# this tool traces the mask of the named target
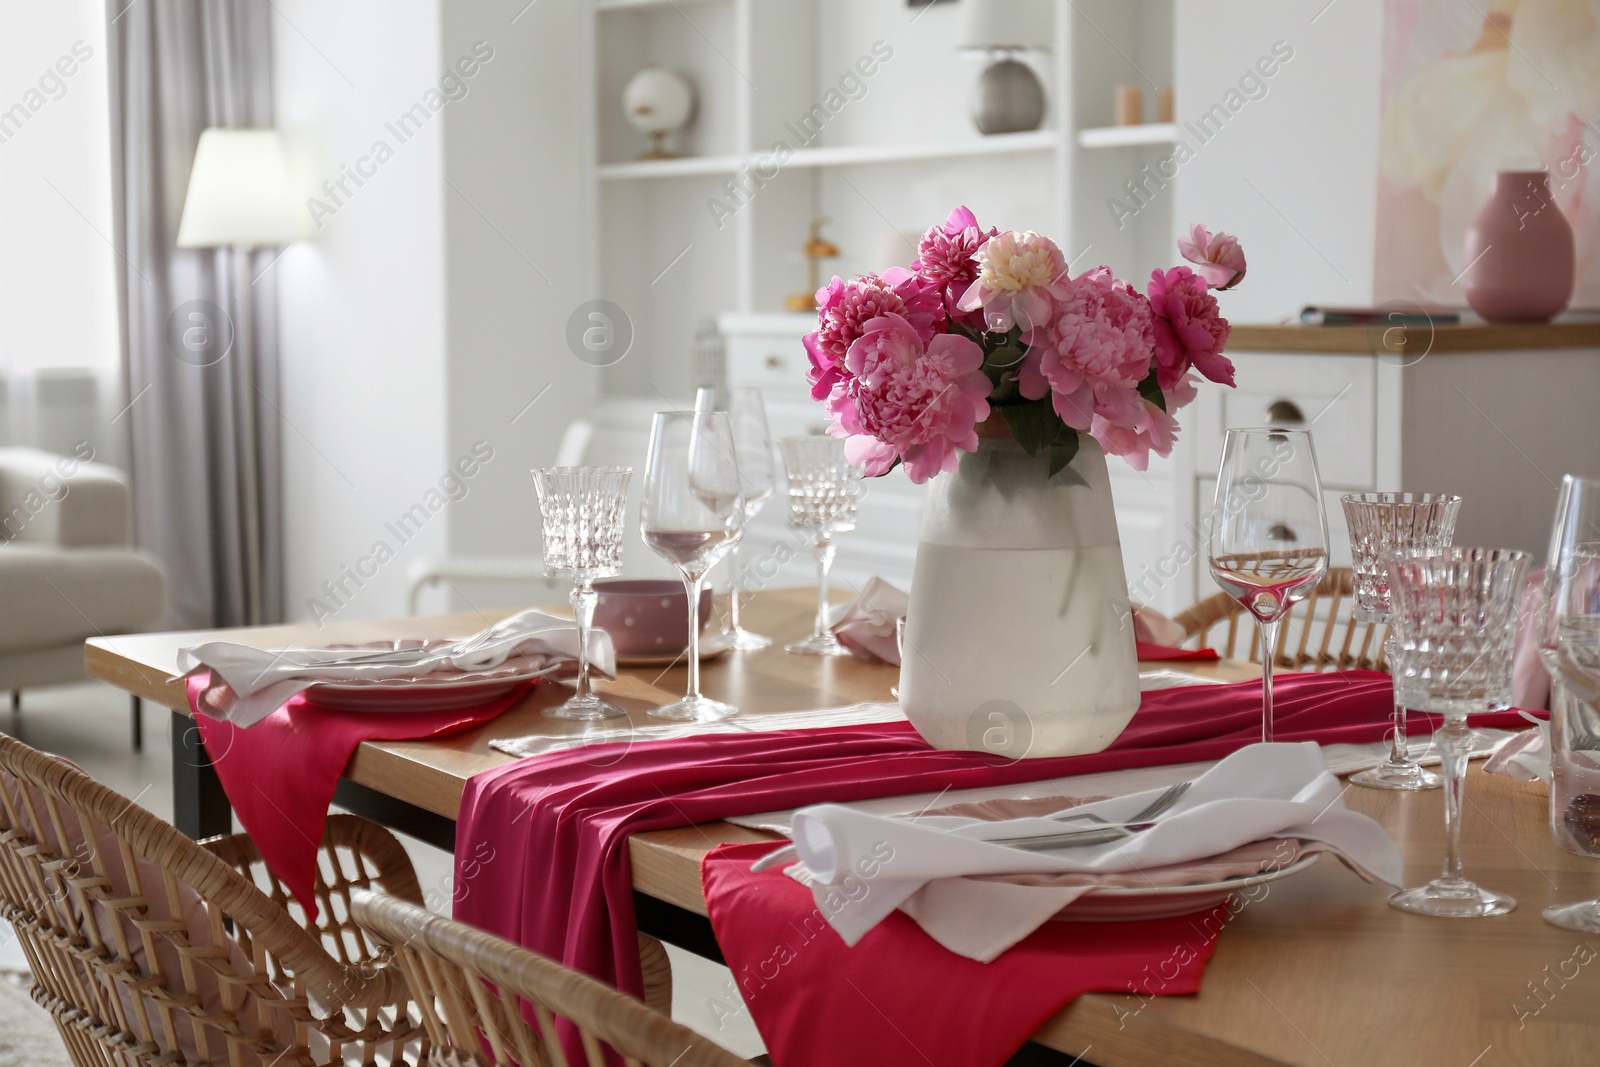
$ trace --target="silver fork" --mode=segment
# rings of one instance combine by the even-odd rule
[[[1001,844],[1031,850],[1109,843],[1149,828],[1159,816],[1167,812],[1180,801],[1194,783],[1187,781],[1168,786],[1154,801],[1122,823],[1112,823],[1092,813],[1066,813],[1052,818],[1059,821],[1078,819],[1093,820],[1097,825],[1053,835],[1028,835],[1019,837],[986,839],[991,843]]]

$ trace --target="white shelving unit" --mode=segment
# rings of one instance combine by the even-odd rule
[[[1145,123],[1136,125],[1098,127],[1079,130],[1077,137],[1078,145],[1087,149],[1170,144],[1176,141],[1176,126],[1172,123]]]

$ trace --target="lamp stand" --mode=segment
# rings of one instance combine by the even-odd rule
[[[260,441],[256,432],[256,408],[254,397],[257,390],[253,344],[253,296],[250,277],[251,247],[235,246],[229,249],[234,287],[234,344],[239,360],[239,378],[241,382],[236,413],[241,439],[247,446],[241,456],[239,476],[245,571],[246,625],[259,625],[262,621],[262,563],[259,453]]]

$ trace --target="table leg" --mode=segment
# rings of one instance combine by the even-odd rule
[[[214,768],[204,749],[198,728],[190,716],[174,711],[171,726],[172,771],[174,823],[180,831],[197,840],[232,833],[232,809]]]

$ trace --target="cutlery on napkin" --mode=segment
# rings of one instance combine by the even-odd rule
[[[975,959],[990,961],[1092,887],[1093,876],[1206,860],[1257,841],[1283,839],[1321,843],[1365,879],[1399,887],[1404,867],[1398,847],[1377,822],[1342,805],[1340,783],[1327,769],[1318,744],[1253,744],[1227,757],[1198,777],[1153,825],[1110,842],[1055,849],[1027,848],[1029,838],[1053,837],[1085,824],[1062,817],[1092,815],[1113,824],[1127,823],[1161,797],[1162,788],[1077,806],[1052,815],[993,821],[937,814],[910,819],[883,818],[840,805],[817,805],[797,812],[792,823],[800,870],[793,872],[811,884],[820,912],[851,946],[896,909],[905,911],[946,948]],[[1086,875],[1081,885],[1059,876],[1045,886],[981,880],[985,875]]]
[[[379,651],[356,648],[295,648],[263,649],[234,642],[214,641],[179,649],[178,665],[187,675],[208,668],[231,688],[237,698],[227,713],[227,720],[242,728],[254,725],[300,692],[317,684],[412,677],[447,668],[470,672],[497,667],[514,655],[545,661],[550,668],[578,659],[578,635],[574,622],[531,609],[515,614],[468,638],[437,645]],[[610,677],[615,676],[615,658],[610,636],[604,630],[591,630],[589,652],[591,667]]]

